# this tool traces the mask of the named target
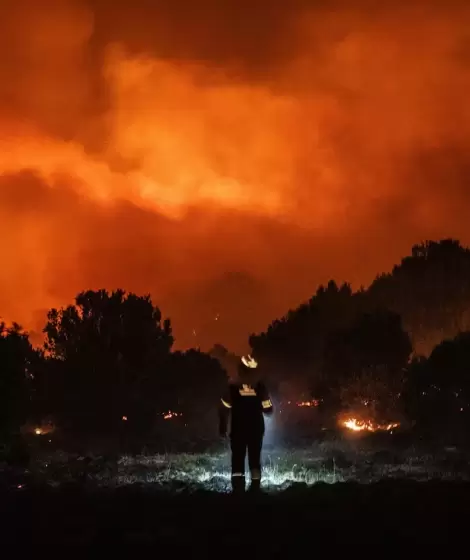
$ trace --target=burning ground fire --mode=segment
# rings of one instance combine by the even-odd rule
[[[183,414],[179,413],[169,410],[169,411],[161,413],[160,414],[163,418],[164,420],[168,420],[183,416]],[[122,416],[122,421],[128,422],[128,417],[126,416]]]
[[[309,401],[303,401],[296,403],[298,407],[318,407],[320,403],[320,401],[316,399],[313,399]]]
[[[349,419],[342,421],[341,425],[347,428],[352,431],[357,432],[366,431],[370,432],[385,431],[389,431],[395,428],[399,427],[399,423],[378,424],[373,422],[370,420],[361,420],[354,418],[349,418]]]
[[[297,407],[318,407],[320,403],[320,400],[316,399],[310,399],[312,400],[304,401],[298,401],[294,403]],[[287,401],[288,406],[289,405],[293,404],[292,401]]]
[[[25,429],[26,433],[32,433],[37,436],[49,435],[55,431],[55,426],[50,422],[45,421],[47,422],[43,422],[39,425],[33,426],[25,426]]]
[[[168,412],[162,413],[163,418],[166,420],[173,419],[177,417],[181,417],[183,413],[179,413],[171,411],[166,411]]]

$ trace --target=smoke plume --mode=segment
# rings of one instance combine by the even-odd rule
[[[178,347],[196,344],[206,348],[219,341],[238,351],[244,348],[249,331],[263,329],[271,319],[312,294],[318,284],[332,278],[356,285],[369,283],[377,272],[390,268],[414,243],[426,238],[455,237],[470,243],[468,220],[470,154],[470,6],[462,0],[401,2],[276,0],[135,0],[131,3],[102,0],[3,0],[0,29],[0,215],[4,232],[0,242],[0,315],[37,332],[49,306],[68,304],[78,290],[105,287],[150,292],[164,314],[173,318]]]

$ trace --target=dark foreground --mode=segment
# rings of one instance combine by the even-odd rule
[[[314,558],[325,554],[336,558],[340,552],[356,557],[386,557],[393,551],[403,557],[422,555],[424,550],[436,551],[436,546],[444,545],[448,553],[461,544],[463,557],[468,556],[468,521],[470,498],[470,483],[444,482],[386,481],[368,485],[349,483],[329,485],[320,483],[311,488],[296,485],[281,493],[238,496],[204,492],[174,494],[130,487],[87,491],[77,486],[57,489],[35,488],[11,490],[0,495],[1,526],[3,550],[11,542],[18,546],[47,546],[51,552],[62,546],[89,551],[104,547],[109,554],[149,546],[155,555],[185,553],[201,557],[209,552],[223,557],[241,553],[243,558],[265,556],[290,558],[297,553]]]

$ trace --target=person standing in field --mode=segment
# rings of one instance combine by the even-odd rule
[[[261,481],[261,454],[265,429],[264,415],[271,415],[273,411],[273,405],[265,385],[258,377],[257,372],[258,364],[252,356],[248,355],[241,358],[238,368],[238,379],[230,384],[221,400],[219,414],[219,430],[222,437],[227,437],[229,419],[231,424],[230,434],[231,448],[232,486],[235,491],[245,489],[245,461],[247,453],[251,479],[251,485],[253,489],[259,488]]]

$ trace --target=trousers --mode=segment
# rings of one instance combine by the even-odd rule
[[[232,467],[232,477],[245,476],[245,462],[246,456],[248,453],[248,462],[252,480],[259,480],[261,475],[261,453],[264,433],[259,433],[242,432],[240,433],[235,433],[231,435]]]

